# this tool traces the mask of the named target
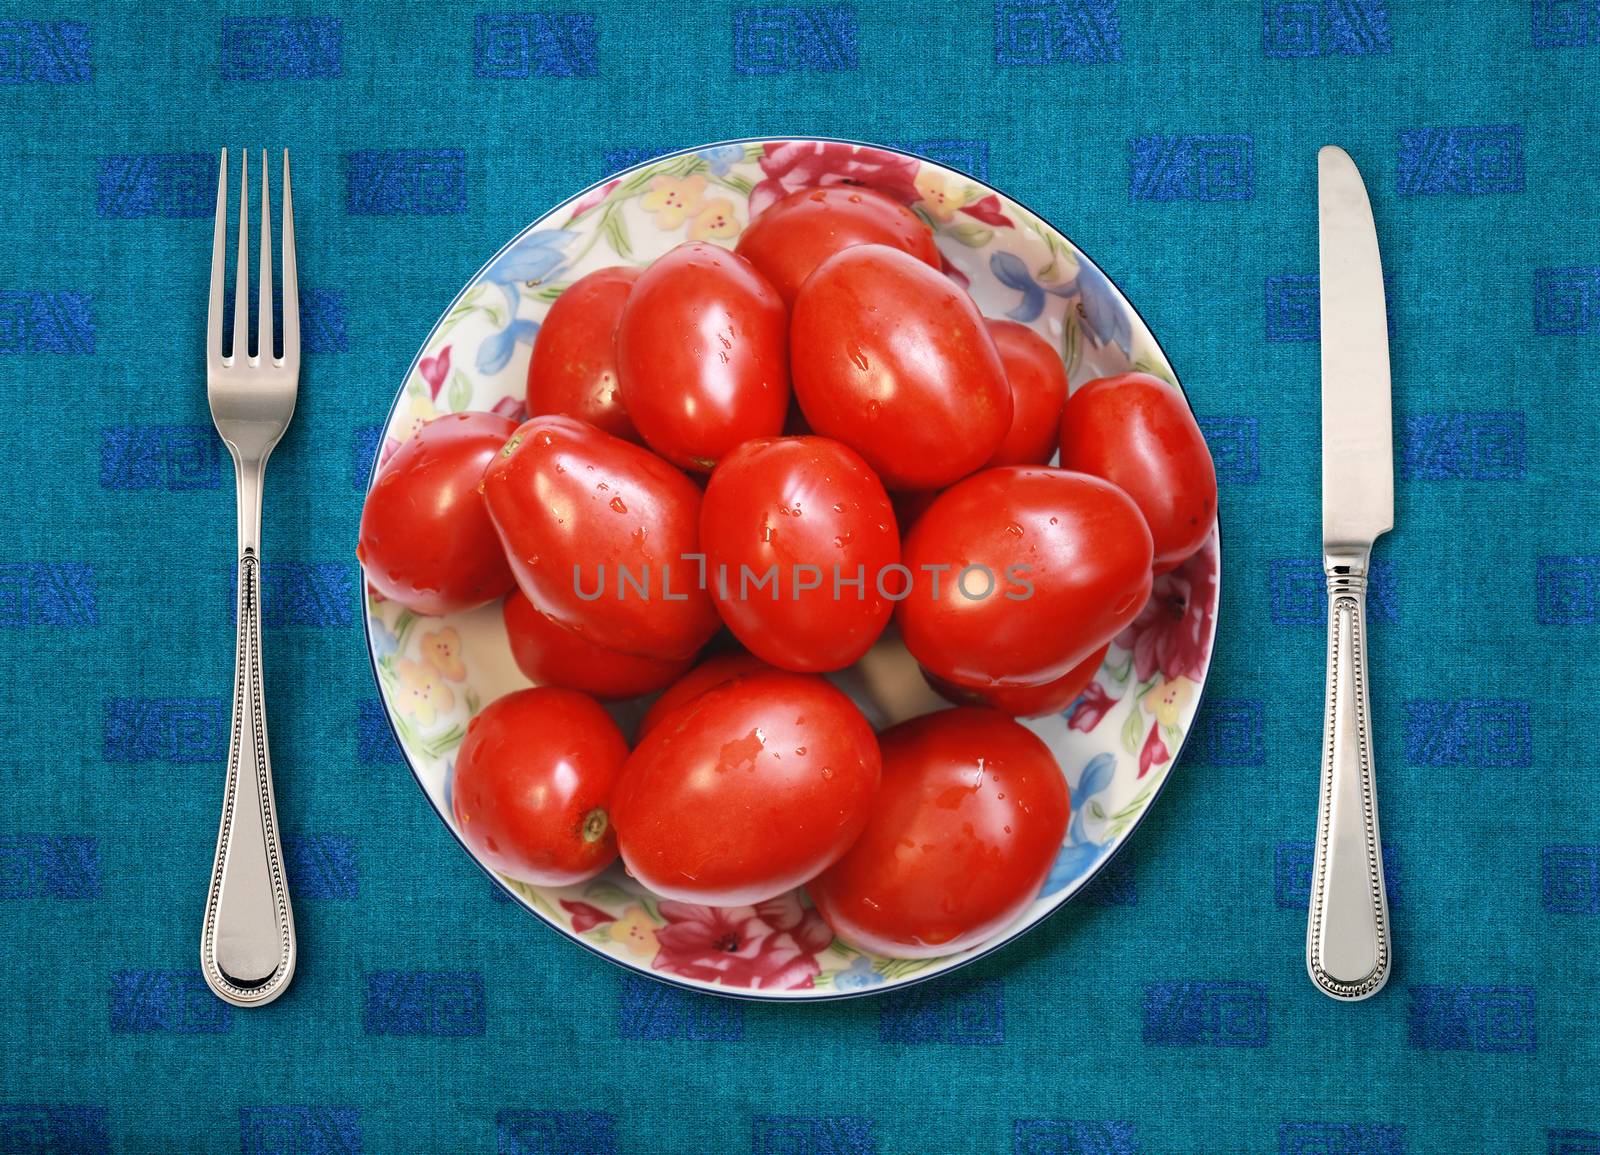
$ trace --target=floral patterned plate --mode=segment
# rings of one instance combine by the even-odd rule
[[[1101,271],[1058,231],[1017,203],[971,177],[914,156],[835,140],[750,140],[677,153],[625,170],[544,215],[493,257],[449,307],[410,368],[386,423],[379,463],[424,422],[441,413],[484,408],[519,416],[531,343],[552,301],[577,277],[605,265],[647,263],[689,238],[731,246],[751,217],[790,191],[819,184],[850,183],[872,187],[909,206],[932,226],[951,277],[966,285],[986,315],[1009,317],[1033,326],[1061,351],[1073,384],[1137,367],[1176,383],[1166,358],[1137,313]],[[1065,714],[1028,723],[1054,750],[1070,788],[1072,816],[1065,843],[1035,902],[1013,926],[985,945],[935,960],[901,960],[865,955],[836,940],[799,891],[755,907],[720,909],[656,899],[614,867],[594,881],[566,888],[534,887],[496,876],[509,893],[553,928],[621,965],[664,980],[721,994],[787,1000],[828,998],[889,989],[950,970],[1015,938],[1077,893],[1128,837],[1159,793],[1193,720],[1212,651],[1220,556],[1214,539],[1181,569],[1158,579],[1150,604],[1116,642],[1090,689]],[[385,707],[405,756],[432,806],[454,833],[450,799],[454,755],[470,718],[488,701],[527,684],[511,658],[496,605],[446,618],[422,618],[369,594],[365,617],[371,657]],[[837,680],[881,726],[940,706],[899,642],[884,642]]]

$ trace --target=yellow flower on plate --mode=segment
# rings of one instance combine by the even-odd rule
[[[411,438],[426,424],[438,416],[438,411],[432,400],[425,395],[410,394],[403,419],[396,427],[394,436],[397,441],[403,443]]]
[[[454,704],[454,694],[439,671],[429,664],[401,658],[395,665],[399,683],[398,702],[399,709],[416,720],[418,724],[426,728],[434,723],[440,713],[450,710]]]
[[[643,905],[635,904],[627,908],[617,920],[610,925],[609,932],[611,941],[619,944],[635,957],[644,958],[654,957],[659,948],[655,925]]]
[[[664,231],[676,230],[689,217],[700,210],[707,185],[706,177],[698,174],[682,179],[662,174],[651,178],[650,190],[641,199],[640,204],[645,211],[654,214],[657,226]]]
[[[421,653],[426,663],[449,681],[462,682],[466,676],[466,669],[461,657],[461,644],[458,632],[453,628],[447,628],[441,631],[424,634],[420,643]]]
[[[725,198],[717,198],[706,202],[693,219],[688,235],[695,240],[706,240],[731,237],[738,233],[740,226],[732,201]]]
[[[1181,677],[1166,679],[1152,687],[1141,700],[1142,708],[1152,714],[1162,726],[1171,728],[1177,725],[1180,713],[1193,697],[1196,684],[1188,678]]]
[[[915,178],[914,184],[921,198],[920,202],[935,220],[949,222],[964,202],[960,192],[949,187],[943,174],[923,167]]]

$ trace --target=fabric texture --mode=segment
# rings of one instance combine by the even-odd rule
[[[445,4],[295,2],[293,14],[251,15],[245,5],[6,1],[0,8],[0,374],[11,415],[0,458],[8,515],[0,539],[0,952],[0,1152],[783,1152],[1249,1153],[1600,1152],[1600,811],[1593,740],[1600,574],[1594,361],[1600,342],[1600,9],[1593,0],[1243,0],[1225,5],[1123,0],[654,7],[562,0],[524,11]],[[1101,884],[1022,940],[954,977],[887,996],[820,1005],[746,1004],[680,992],[607,966],[502,901],[429,810],[389,736],[364,652],[352,547],[376,430],[423,336],[473,270],[531,218],[619,166],[664,150],[742,136],[809,134],[895,143],[984,177],[1061,227],[1118,280],[1162,341],[1204,423],[1219,468],[1225,565],[1219,644],[1201,718],[1164,795]],[[221,145],[293,151],[306,352],[298,412],[268,471],[265,526],[268,711],[302,959],[291,991],[267,1010],[229,1010],[199,980],[195,947],[217,821],[232,661],[233,482],[206,410],[202,345],[216,157]],[[1316,148],[1345,146],[1368,179],[1389,281],[1397,458],[1396,529],[1378,545],[1372,616],[1374,722],[1397,959],[1390,986],[1367,1004],[1335,1005],[1305,978],[1303,944],[1320,745],[1325,607],[1319,556]]]

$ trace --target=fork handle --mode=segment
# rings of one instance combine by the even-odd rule
[[[262,1005],[276,999],[290,983],[296,963],[296,940],[276,817],[264,707],[261,646],[259,533],[261,484],[265,463],[237,463],[240,549],[237,577],[237,642],[231,730],[223,807],[201,941],[202,971],[209,987],[221,999],[241,1007]]]
[[[1326,560],[1329,600],[1325,741],[1307,937],[1307,968],[1313,982],[1328,996],[1349,1002],[1375,995],[1388,979],[1392,954],[1377,811],[1368,688],[1365,604],[1367,553],[1329,556]]]

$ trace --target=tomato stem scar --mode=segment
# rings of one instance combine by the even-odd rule
[[[580,828],[581,836],[586,843],[592,843],[597,842],[604,837],[609,827],[609,819],[606,810],[602,807],[596,807],[585,815]]]

